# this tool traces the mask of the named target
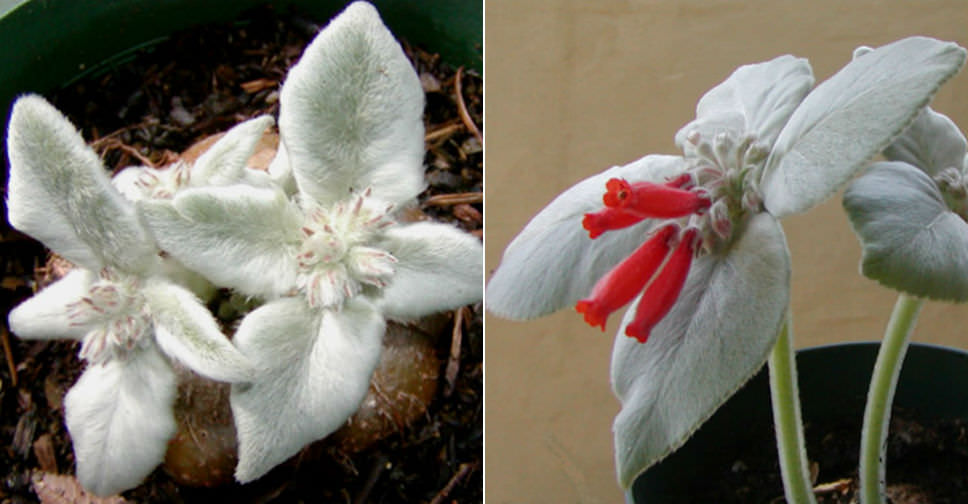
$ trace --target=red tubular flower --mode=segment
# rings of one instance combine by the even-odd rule
[[[626,326],[625,332],[627,336],[635,338],[642,343],[646,342],[653,327],[663,319],[678,298],[688,273],[695,252],[698,230],[692,228],[687,230],[676,248],[670,255],[669,259],[647,287],[637,307],[634,320]]]
[[[585,214],[582,224],[585,229],[589,231],[590,238],[594,239],[607,231],[620,229],[631,226],[640,222],[646,218],[646,216],[639,215],[620,208],[605,208],[597,212]]]
[[[678,178],[667,184],[657,184],[649,182],[637,182],[631,184],[621,179],[610,179],[606,185],[607,191],[603,198],[604,204],[610,208],[623,209],[629,212],[652,218],[675,218],[682,217],[699,212],[709,207],[710,199],[696,192],[680,189],[669,184],[680,185],[686,183]]]
[[[599,326],[604,331],[607,318],[611,313],[628,303],[642,290],[670,252],[669,240],[678,230],[678,225],[672,224],[663,227],[629,256],[600,279],[595,285],[590,296],[577,302],[575,307],[578,312],[584,314],[584,319],[590,326]]]

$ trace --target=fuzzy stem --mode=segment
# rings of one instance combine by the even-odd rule
[[[896,303],[882,341],[874,368],[867,399],[861,437],[860,466],[859,470],[861,504],[885,503],[885,472],[886,464],[884,452],[886,445],[892,403],[902,364],[917,317],[923,304],[923,300],[901,294]]]
[[[769,361],[771,396],[780,465],[786,500],[790,504],[815,504],[815,499],[809,478],[796,374],[795,356],[793,351],[791,322],[788,316],[780,330],[778,339],[770,356]]]

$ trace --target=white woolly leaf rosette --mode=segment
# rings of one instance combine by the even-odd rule
[[[763,63],[742,66],[699,100],[696,118],[675,135],[684,156],[651,155],[584,180],[571,187],[535,216],[505,250],[502,262],[488,284],[485,305],[493,314],[527,320],[573,304],[589,324],[604,327],[608,315],[631,302],[617,335],[612,362],[612,382],[623,408],[614,422],[616,464],[619,483],[627,489],[638,475],[676,449],[765,363],[785,316],[789,299],[790,255],[777,218],[811,209],[848,181],[866,162],[902,132],[937,89],[962,66],[966,52],[955,44],[916,36],[865,52],[815,89],[808,61],[785,55]]]
[[[254,365],[227,340],[206,308],[193,293],[167,275],[175,268],[159,255],[159,250],[130,203],[111,184],[103,164],[65,117],[39,96],[26,95],[15,102],[8,129],[7,148],[9,154],[8,217],[14,227],[40,241],[75,264],[75,268],[64,277],[13,309],[8,316],[9,327],[18,337],[30,339],[66,338],[81,341],[81,357],[88,361],[87,368],[65,398],[66,422],[73,440],[78,478],[84,487],[99,495],[110,495],[135,486],[163,460],[168,440],[174,432],[173,404],[177,387],[169,358],[202,375],[220,381],[249,381],[255,374]]]
[[[239,460],[234,477],[243,482],[256,479],[309,443],[334,431],[355,411],[364,396],[380,353],[385,319],[410,319],[480,301],[483,249],[478,239],[444,223],[400,223],[396,215],[423,189],[423,92],[412,66],[371,5],[357,1],[321,31],[286,77],[280,96],[280,148],[269,169],[277,180],[291,173],[294,185],[263,187],[246,184],[186,188],[169,199],[140,200],[138,207],[162,248],[181,263],[217,284],[268,301],[243,319],[234,343],[258,367],[258,375],[248,383],[233,385],[231,399],[239,440]]]

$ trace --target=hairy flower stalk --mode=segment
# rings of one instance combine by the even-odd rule
[[[858,493],[865,504],[886,501],[886,448],[894,392],[917,316],[925,299],[968,302],[968,195],[965,173],[968,168],[968,141],[951,119],[926,107],[905,132],[883,151],[887,161],[873,163],[867,172],[853,181],[845,192],[843,203],[851,223],[863,247],[861,270],[864,275],[900,292],[879,350],[867,397],[861,441]]]

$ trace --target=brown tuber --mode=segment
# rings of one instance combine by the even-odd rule
[[[343,427],[329,437],[343,452],[352,453],[364,450],[377,441],[402,430],[423,416],[436,394],[441,362],[435,351],[435,341],[446,325],[447,317],[438,315],[422,319],[412,326],[389,322],[383,342],[383,351],[377,368],[371,380],[369,390],[359,409]]]
[[[362,452],[378,441],[401,431],[424,416],[437,391],[441,365],[435,346],[437,337],[449,327],[450,316],[435,315],[407,325],[388,322],[381,357],[370,384],[369,390],[359,409],[342,428],[320,442],[346,453]],[[169,443],[164,465],[165,471],[179,484],[189,486],[218,486],[231,482],[237,457],[237,447],[229,402],[229,386],[199,377],[187,370],[180,373],[179,392],[175,407],[178,430]],[[295,458],[320,456],[323,450],[305,450]]]

